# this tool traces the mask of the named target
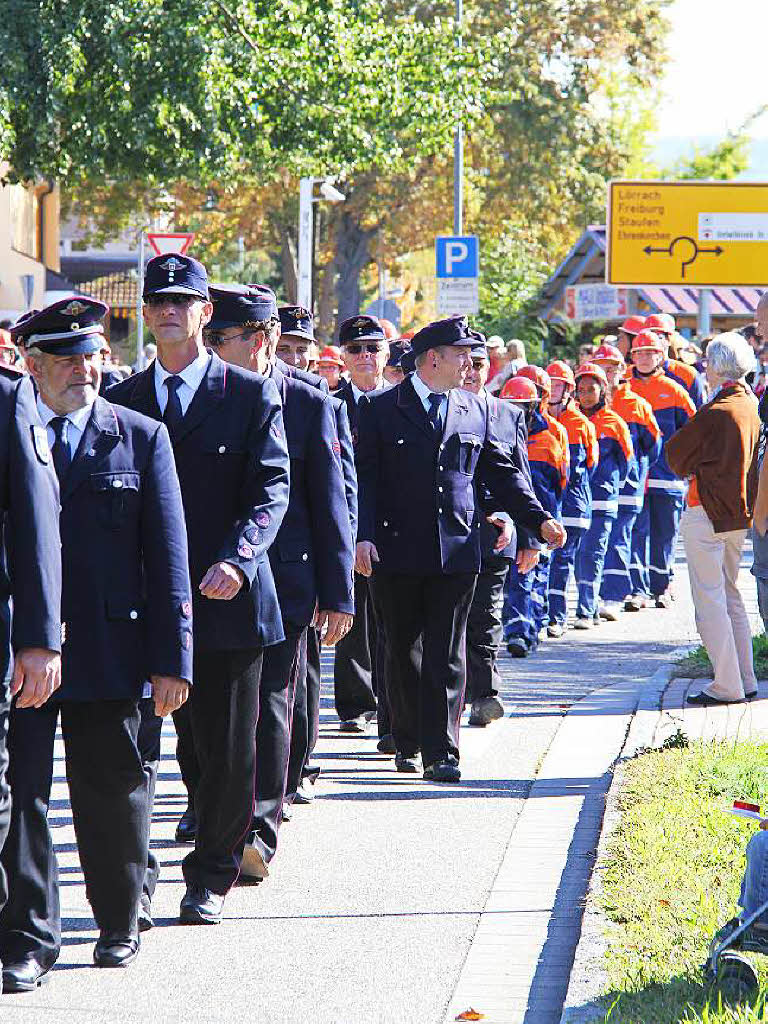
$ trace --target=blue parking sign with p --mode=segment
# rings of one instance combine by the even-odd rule
[[[436,277],[440,279],[461,278],[477,278],[479,274],[479,249],[477,236],[437,236],[436,241],[435,253],[436,257]]]

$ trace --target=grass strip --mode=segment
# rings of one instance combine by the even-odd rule
[[[699,646],[691,652],[677,661],[673,669],[673,677],[690,678],[713,678],[713,667],[704,646]],[[768,635],[763,634],[753,637],[753,653],[755,673],[758,679],[768,678]]]
[[[620,799],[621,820],[609,843],[606,861],[600,865],[602,884],[598,900],[610,923],[606,964],[609,987],[601,1020],[616,1024],[742,1024],[768,1021],[768,958],[753,957],[764,989],[753,1006],[724,1007],[718,994],[702,984],[700,969],[713,933],[736,913],[746,845],[756,826],[726,814],[720,808],[737,797],[768,806],[768,744],[695,744],[646,753],[626,765]]]

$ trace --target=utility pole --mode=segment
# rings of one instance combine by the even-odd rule
[[[462,114],[460,110],[455,132],[454,143],[454,235],[459,236],[463,235],[463,179],[464,147]],[[456,0],[456,18],[458,51],[461,56],[462,49],[462,34],[463,0]]]
[[[138,371],[144,370],[145,364],[144,335],[144,325],[142,312],[144,276],[144,229],[142,228],[139,234],[137,271],[137,295],[136,306],[137,328],[137,367]]]
[[[698,336],[700,340],[711,333],[711,298],[712,294],[711,289],[705,288],[700,288],[698,295],[698,306],[697,329]]]

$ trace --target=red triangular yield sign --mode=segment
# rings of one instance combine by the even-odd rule
[[[194,238],[194,233],[157,233],[149,232],[147,236],[149,242],[157,255],[172,254],[185,254]]]

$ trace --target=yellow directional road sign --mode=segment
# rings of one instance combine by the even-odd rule
[[[606,283],[621,285],[688,285],[699,287],[726,285],[768,285],[768,183],[615,181],[609,185],[606,272]]]

